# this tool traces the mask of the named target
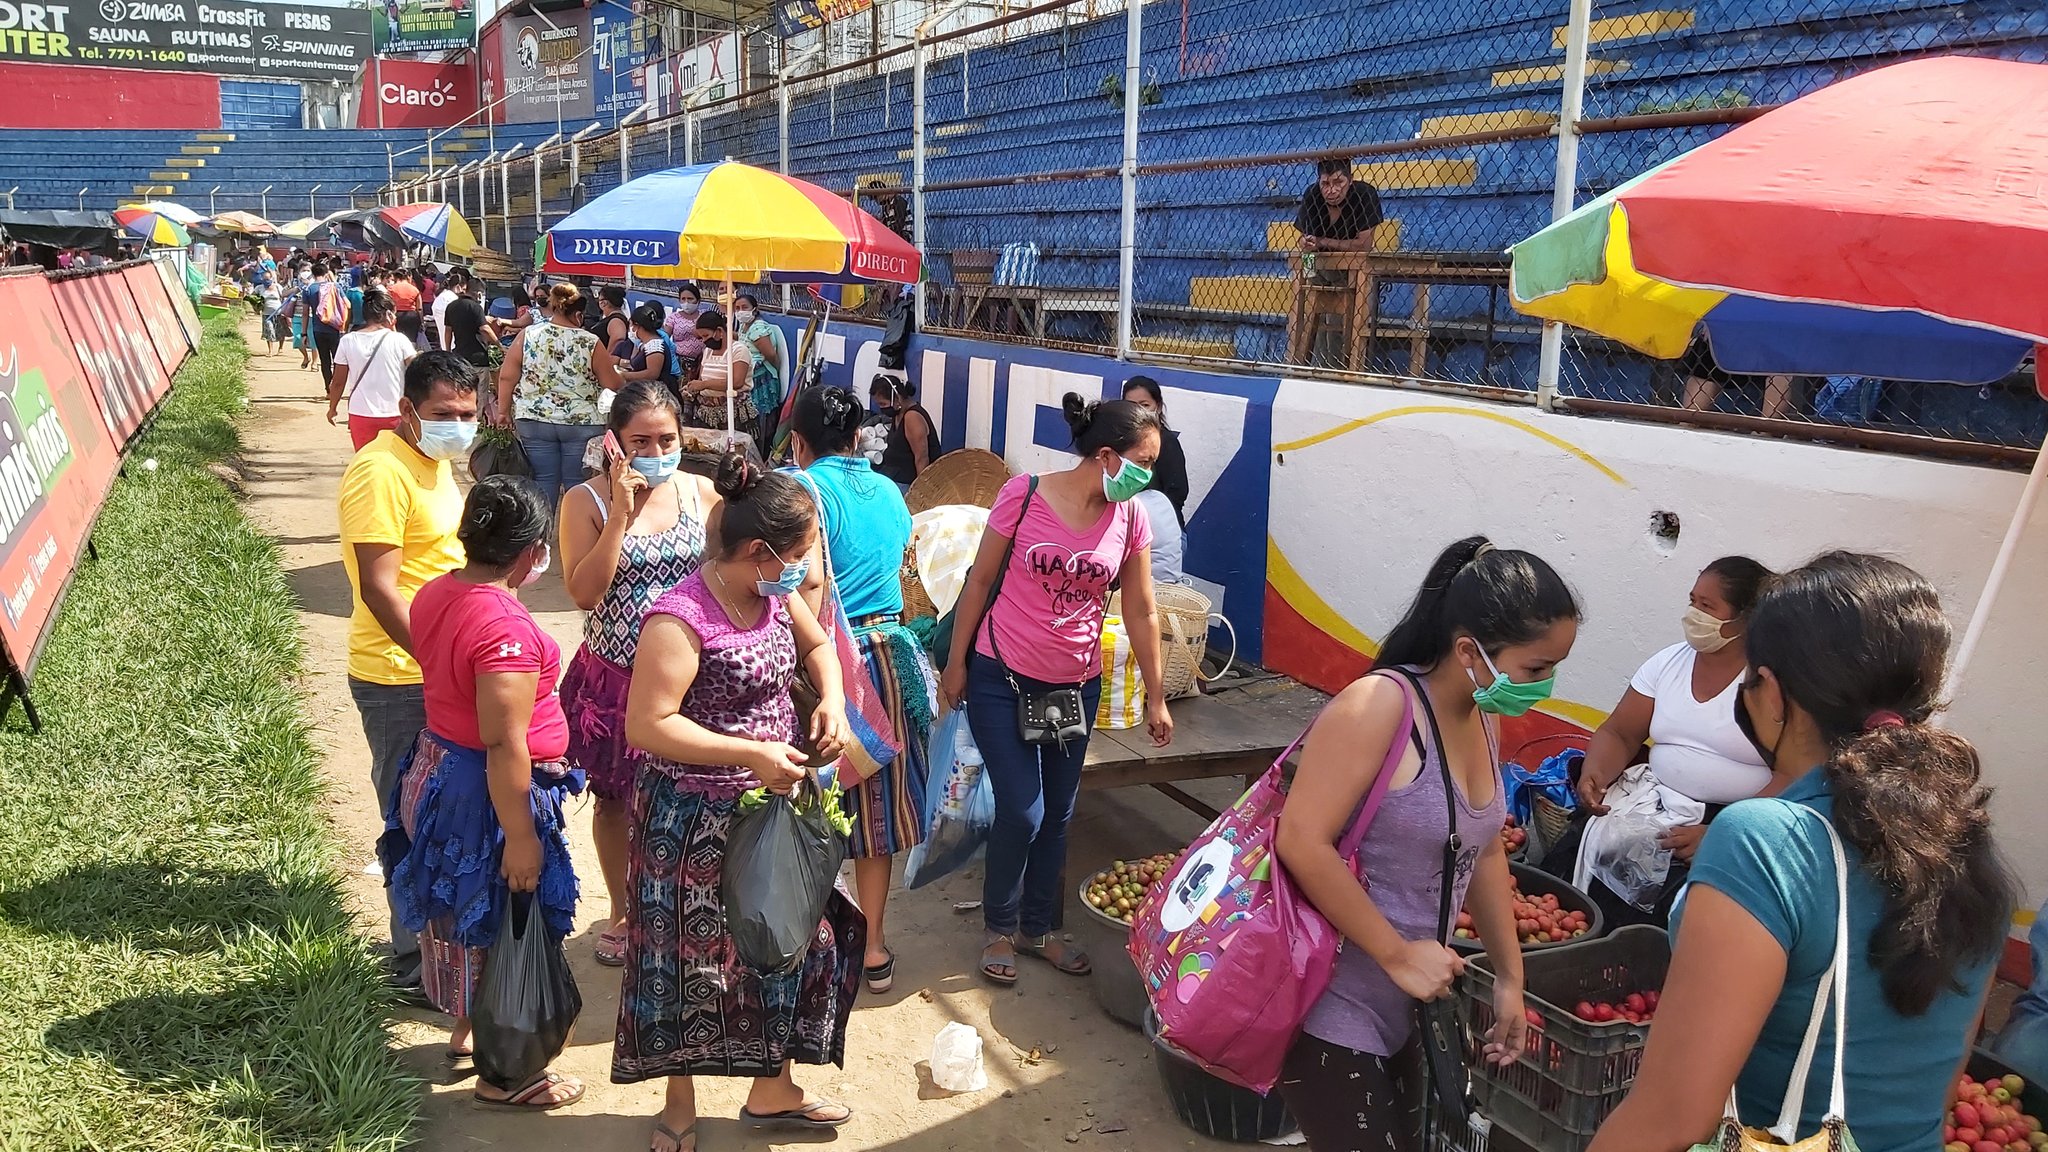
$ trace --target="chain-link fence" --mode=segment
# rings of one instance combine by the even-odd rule
[[[2048,8],[2028,0],[1598,0],[1575,26],[1571,0],[1513,0],[1484,6],[1404,0],[1154,0],[1131,18],[1118,0],[1056,0],[1038,5],[888,0],[785,42],[772,27],[735,35],[725,78],[699,82],[689,68],[632,122],[548,138],[555,125],[496,126],[489,154],[395,191],[414,200],[435,192],[484,217],[487,242],[522,263],[548,224],[628,177],[679,164],[731,159],[784,170],[851,198],[921,245],[928,270],[921,301],[926,329],[1160,359],[1519,396],[1570,411],[1666,415],[1720,426],[1812,434],[1880,447],[1927,446],[1930,437],[1988,447],[2040,444],[2048,415],[2026,374],[1984,389],[1856,378],[1764,379],[1726,376],[1703,355],[1662,363],[1578,330],[1567,330],[1554,380],[1542,378],[1542,326],[1508,306],[1506,249],[1566,211],[1764,111],[1848,75],[1913,57],[1956,52],[2048,59]],[[1581,43],[1586,57],[1574,153],[1559,157],[1569,64]]]

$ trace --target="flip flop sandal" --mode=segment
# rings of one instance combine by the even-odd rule
[[[886,961],[881,964],[865,966],[863,973],[868,991],[873,994],[884,994],[890,991],[893,986],[893,976],[895,957],[891,949]]]
[[[576,1103],[584,1096],[585,1088],[579,1082],[572,1096],[554,1101],[546,1097],[550,1087],[568,1082],[568,1078],[552,1071],[544,1071],[516,1091],[502,1099],[486,1097],[479,1092],[473,1094],[474,1103],[496,1108],[546,1111]]]
[[[679,1132],[671,1128],[662,1121],[656,1120],[654,1135],[658,1138],[665,1138],[674,1142],[677,1152],[695,1152],[696,1144],[695,1124],[693,1123]],[[657,1152],[651,1139],[648,1152]]]
[[[473,1051],[459,1050],[451,1047],[445,1050],[445,1060],[451,1072],[459,1075],[475,1071]]]
[[[1018,980],[1015,947],[1013,943],[1013,953],[1006,957],[993,951],[1002,940],[994,940],[985,945],[981,958],[981,975],[997,985],[1008,986],[1016,984]],[[998,967],[1007,967],[1010,971],[1005,975]]]
[[[1075,976],[1084,976],[1092,973],[1092,965],[1085,952],[1078,948],[1065,946],[1063,941],[1060,953],[1061,959],[1054,959],[1047,949],[1054,939],[1049,935],[1031,939],[1018,938],[1014,945],[1019,955],[1032,957],[1050,965],[1062,973]]]
[[[623,967],[625,960],[625,950],[629,941],[624,933],[608,929],[599,935],[594,952],[595,959],[600,965],[608,967]]]
[[[839,1128],[851,1120],[851,1109],[846,1109],[847,1115],[828,1120],[814,1118],[809,1114],[826,1108],[845,1107],[828,1100],[807,1101],[794,1109],[773,1113],[756,1113],[743,1105],[739,1117],[751,1127],[826,1130]]]

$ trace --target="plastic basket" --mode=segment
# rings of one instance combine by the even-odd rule
[[[1587,934],[1565,941],[1523,945],[1524,953],[1574,947],[1602,937],[1605,933],[1604,915],[1590,895],[1562,880],[1526,863],[1510,861],[1510,868],[1524,896],[1557,895],[1561,909],[1587,912],[1589,923]],[[1459,937],[1454,934],[1450,942],[1454,949],[1467,954],[1483,952],[1483,946],[1479,940]]]
[[[1608,1000],[1661,988],[1670,960],[1670,939],[1662,929],[1629,925],[1604,938],[1524,954],[1525,1002],[1542,1020],[1528,1052],[1504,1069],[1475,1057],[1471,1062],[1473,1091],[1482,1114],[1538,1152],[1584,1152],[1599,1126],[1628,1093],[1640,1064],[1649,1029],[1624,1022],[1601,1024],[1581,1020],[1570,1009],[1581,1000]],[[1468,1048],[1476,1054],[1493,1024],[1493,975],[1483,955],[1470,961],[1458,993],[1464,1001]]]

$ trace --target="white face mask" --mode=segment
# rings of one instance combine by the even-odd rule
[[[535,584],[548,571],[551,561],[551,548],[544,544],[541,550],[539,558],[534,565],[518,584],[521,589]]]
[[[1709,654],[1719,651],[1734,641],[1734,637],[1723,635],[1721,630],[1726,623],[1696,607],[1689,607],[1682,618],[1682,626],[1686,642],[1699,653]]]

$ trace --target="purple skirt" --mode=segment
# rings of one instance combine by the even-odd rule
[[[624,717],[631,671],[596,655],[586,646],[580,647],[560,681],[559,694],[569,726],[568,762],[585,773],[588,789],[605,802],[624,804],[631,803],[640,757],[626,742]]]

